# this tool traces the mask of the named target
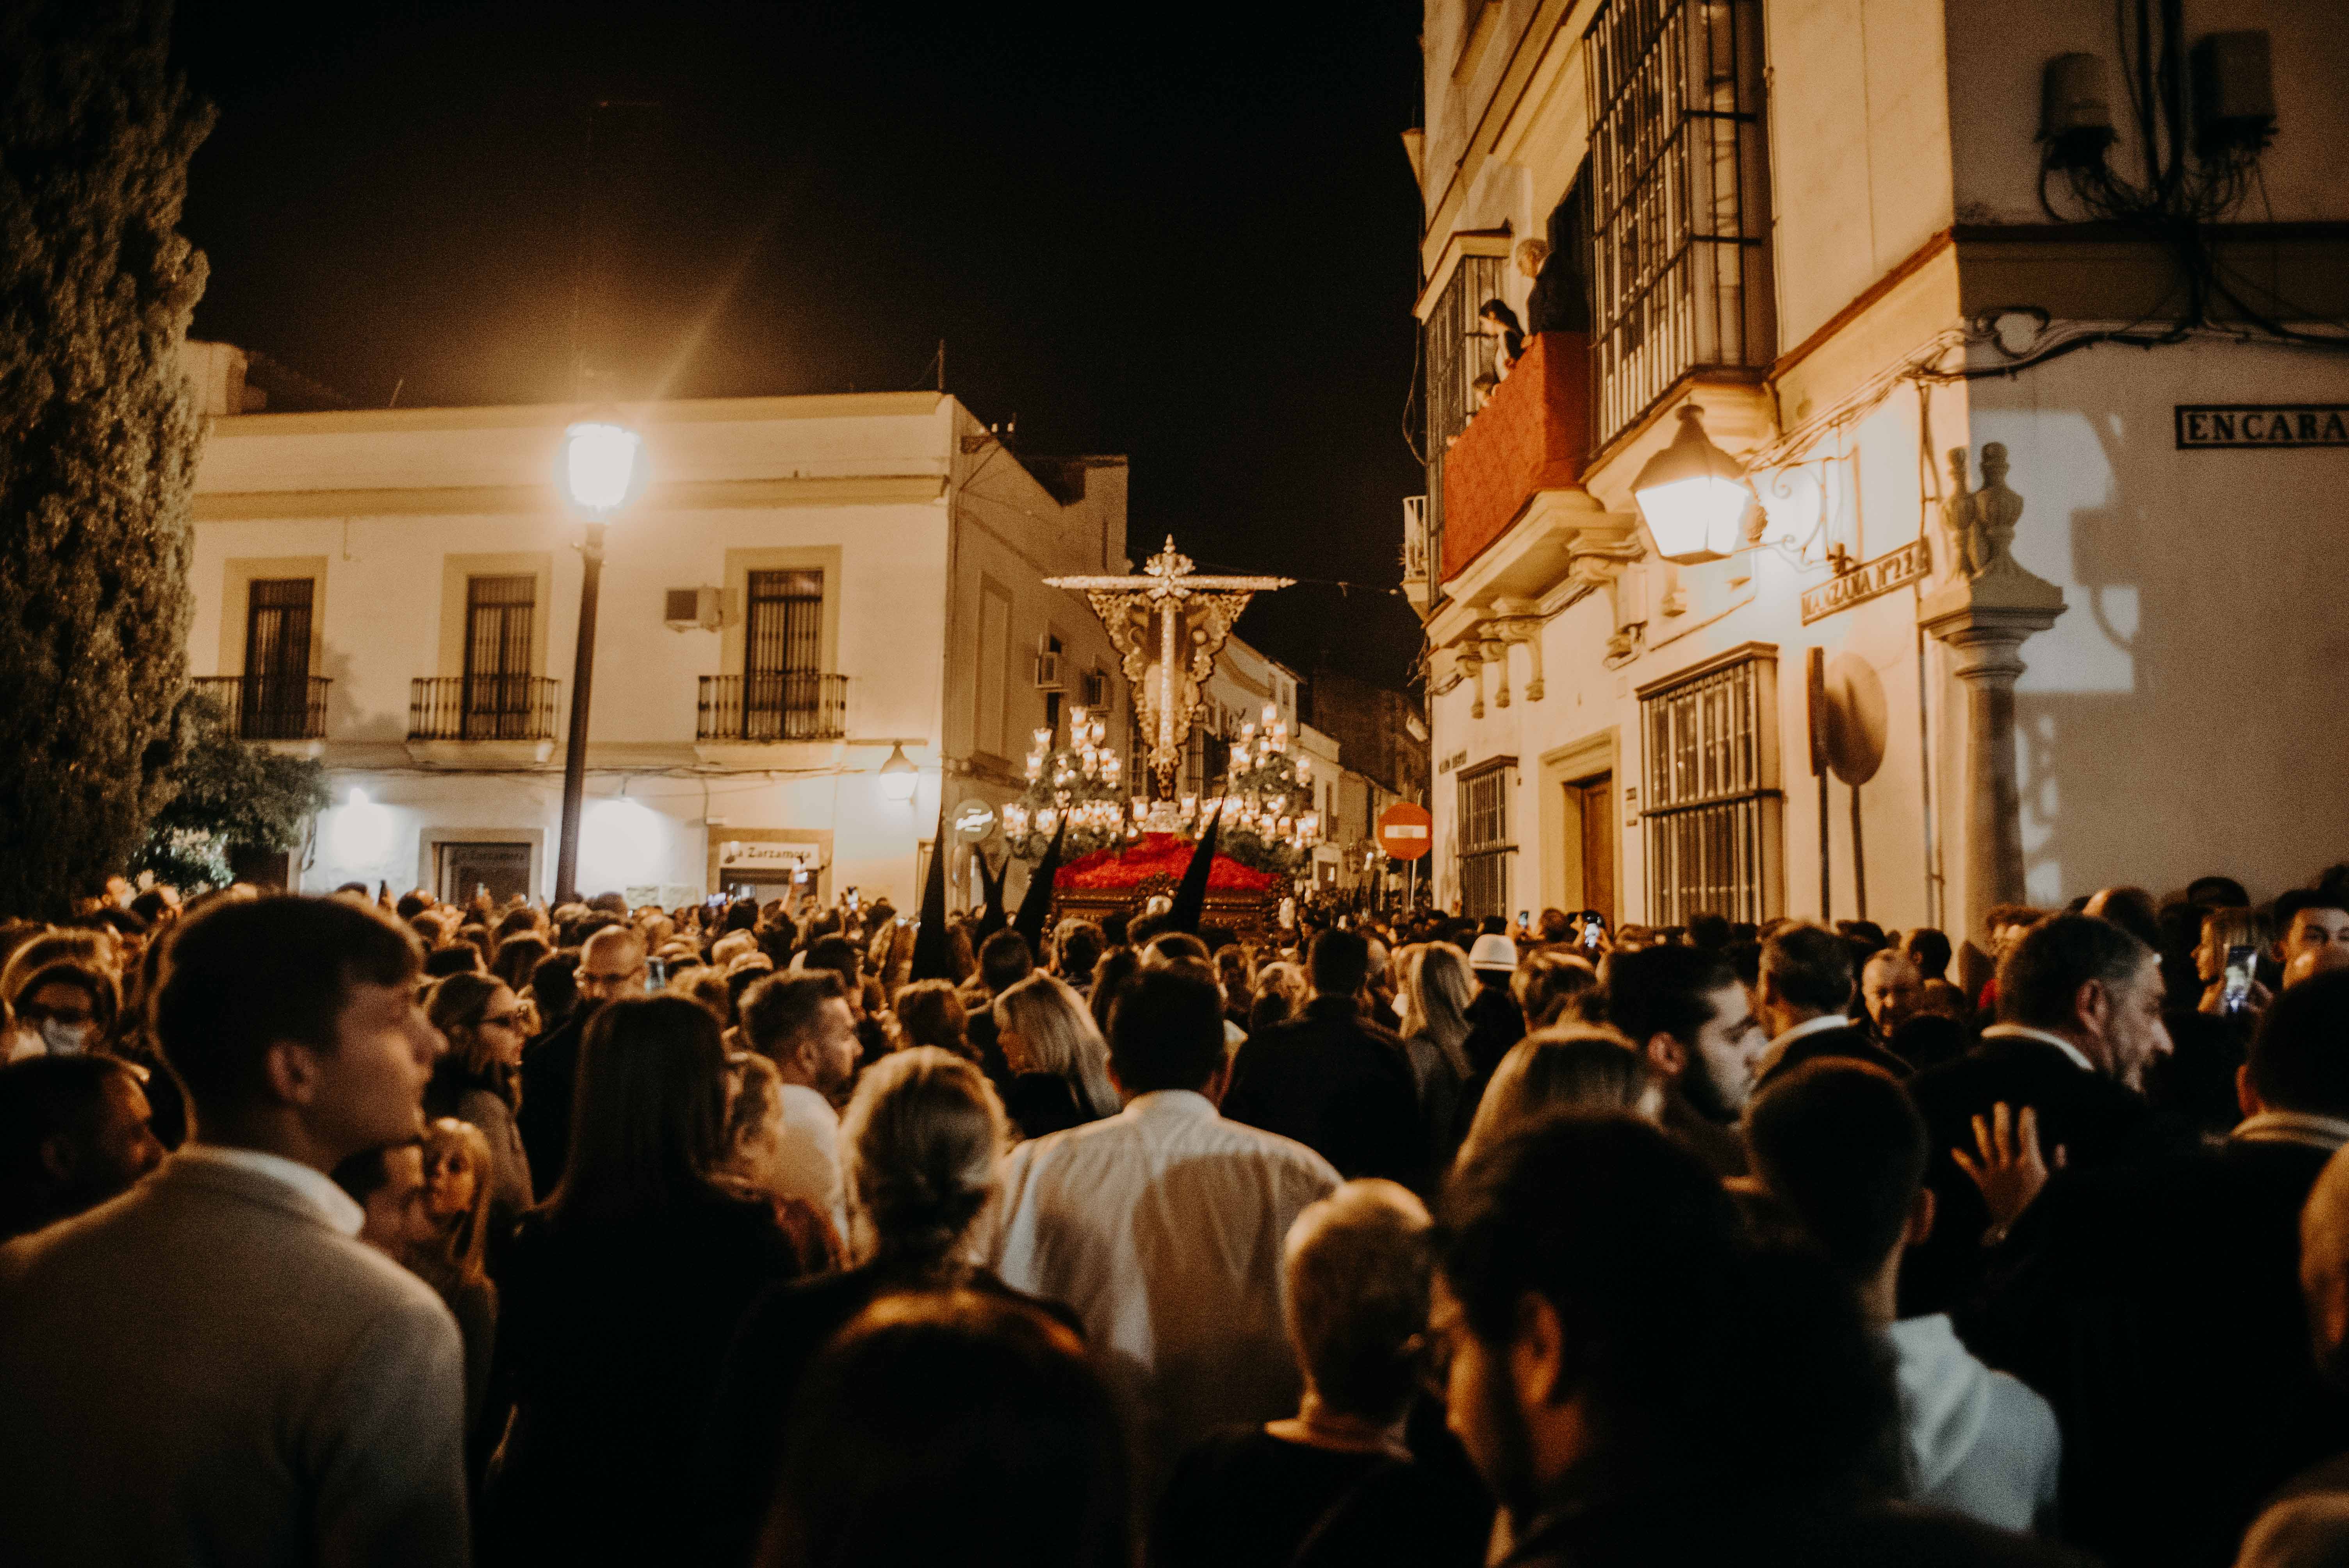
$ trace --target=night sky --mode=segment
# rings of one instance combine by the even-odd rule
[[[1158,5],[513,0],[305,7],[180,0],[180,57],[220,120],[192,168],[185,230],[212,260],[195,333],[262,351],[364,407],[566,399],[589,107],[599,98],[659,103],[611,181],[610,361],[628,386],[693,397],[896,389],[928,385],[937,340],[947,340],[947,388],[1034,453],[1125,452],[1133,460],[1130,552],[1140,559],[1169,531],[1202,565],[1350,582],[1259,597],[1241,633],[1302,671],[1320,661],[1400,686],[1419,640],[1397,582],[1401,498],[1425,488],[1402,428],[1412,378],[1418,202],[1398,134],[1418,119],[1417,0]]]

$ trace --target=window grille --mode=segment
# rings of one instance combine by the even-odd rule
[[[819,570],[772,570],[748,573],[744,684],[742,711],[747,738],[779,739],[808,734],[821,707],[823,573]]]
[[[462,707],[461,738],[471,739],[532,738],[537,734],[536,711],[541,696],[533,669],[536,577],[527,574],[470,577],[467,587],[467,627],[460,697]]]
[[[1464,914],[1475,918],[1506,914],[1510,893],[1510,867],[1516,848],[1510,835],[1510,787],[1514,774],[1513,762],[1504,759],[1485,765],[1459,779],[1457,840]]]
[[[1781,810],[1776,737],[1776,649],[1756,644],[1640,692],[1648,778],[1645,818],[1651,923],[1664,926],[1683,925],[1696,913],[1716,913],[1733,921],[1758,922],[1779,913],[1782,901]]]
[[[1492,369],[1493,342],[1483,334],[1477,313],[1486,300],[1502,295],[1507,257],[1500,255],[1464,254],[1422,327],[1426,376],[1426,460],[1428,481],[1425,523],[1433,580],[1440,582],[1443,567],[1443,468],[1447,446],[1466,426],[1475,407],[1474,381]]]
[[[1598,438],[1602,444],[1638,420],[1687,373],[1702,367],[1766,367],[1775,351],[1766,227],[1769,214],[1762,123],[1764,57],[1759,0],[1609,0],[1586,37],[1590,116]]]

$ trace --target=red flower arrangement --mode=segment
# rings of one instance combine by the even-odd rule
[[[1099,849],[1061,866],[1055,879],[1056,890],[1131,892],[1172,892],[1180,882],[1195,850],[1195,841],[1169,833],[1148,833],[1123,847]],[[1210,892],[1264,892],[1285,880],[1277,873],[1253,870],[1219,853],[1212,861],[1208,882]]]

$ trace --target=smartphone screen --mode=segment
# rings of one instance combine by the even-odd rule
[[[2256,946],[2238,944],[2229,948],[2224,970],[2221,995],[2222,1010],[2228,1013],[2240,1012],[2247,1005],[2256,969],[2257,951]]]
[[[651,956],[647,959],[647,976],[645,988],[649,993],[657,993],[664,987],[667,980],[667,961],[660,957]]]
[[[1596,949],[1600,944],[1603,935],[1602,927],[1595,918],[1586,918],[1582,934],[1582,943],[1585,947]]]

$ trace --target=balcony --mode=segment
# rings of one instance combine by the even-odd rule
[[[1423,619],[1434,597],[1434,587],[1429,573],[1430,549],[1427,522],[1427,495],[1419,495],[1403,498],[1404,521],[1402,550],[1402,585],[1406,597]]]
[[[1532,337],[1520,359],[1452,445],[1445,457],[1441,581],[1448,584],[1495,543],[1543,492],[1578,491],[1588,450],[1590,364],[1588,337],[1580,334],[1547,333]]]
[[[292,748],[316,754],[324,738],[330,679],[323,676],[289,676],[261,674],[238,676],[199,677],[191,682],[194,689],[219,707],[229,731],[243,741],[295,743]]]
[[[543,762],[553,754],[560,683],[550,677],[501,675],[415,678],[412,682],[408,749],[419,760],[448,766],[497,766]]]
[[[774,674],[711,676],[699,677],[696,732],[696,751],[707,761],[741,760],[750,753],[771,759],[772,747],[800,745],[829,748],[845,738],[846,676],[809,672],[786,672]]]

